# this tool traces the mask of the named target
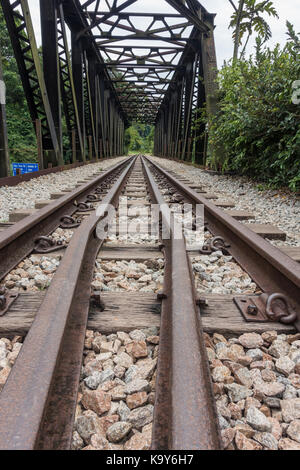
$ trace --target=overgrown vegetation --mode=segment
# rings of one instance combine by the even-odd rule
[[[149,154],[153,153],[154,139],[154,126],[146,124],[137,123],[133,123],[125,132],[125,143],[126,153],[134,153]]]
[[[0,8],[0,46],[2,55],[4,79],[7,91],[6,102],[7,123],[8,133],[8,141],[10,152],[10,162],[35,162],[37,157],[36,140],[34,130],[29,112],[17,66],[8,34],[6,25],[1,7]]]
[[[256,54],[248,59],[244,58],[227,63],[221,70],[218,77],[220,88],[220,111],[210,124],[210,137],[212,145],[218,145],[222,143],[225,153],[222,160],[211,158],[210,163],[212,167],[227,170],[234,170],[241,174],[245,174],[267,183],[271,186],[287,186],[293,190],[300,190],[300,105],[292,103],[293,87],[293,82],[300,79],[300,41],[291,24],[287,22],[288,32],[288,39],[286,45],[282,48],[278,45],[272,50],[262,45],[262,40],[257,37]]]

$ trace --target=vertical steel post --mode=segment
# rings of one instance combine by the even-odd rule
[[[61,154],[63,154],[62,133],[61,100],[60,75],[58,48],[58,37],[57,26],[58,16],[56,0],[40,0],[41,30],[42,35],[43,63],[44,78],[55,129]]]
[[[202,165],[204,164],[205,142],[205,134],[206,128],[205,123],[197,123],[195,133],[195,163]],[[197,77],[198,82],[197,103],[197,109],[195,118],[198,119],[200,114],[200,110],[204,107],[206,101],[205,90],[205,86],[202,79],[203,75],[203,61],[200,47],[200,52],[198,57],[199,63],[199,77]]]
[[[8,140],[7,129],[6,114],[6,101],[5,84],[3,78],[2,64],[1,51],[0,52],[0,177],[5,177],[9,175],[9,163]]]
[[[93,153],[96,159],[98,154],[98,119],[97,104],[96,81],[96,67],[95,60],[88,56],[86,56],[87,64],[86,68],[87,76],[87,83],[88,95],[90,111],[91,127],[93,148],[94,152]]]
[[[36,121],[36,128],[37,148],[38,158],[39,168],[40,170],[44,169],[43,147],[42,132],[42,128],[41,121],[42,120],[38,119]]]
[[[82,46],[81,41],[77,41],[76,37],[76,33],[71,32],[72,56],[72,66],[74,82],[74,87],[77,100],[78,113],[79,117],[79,121],[82,134],[83,148],[83,153],[78,154],[79,161],[86,161],[86,128],[85,123],[84,100],[83,73],[83,57]]]

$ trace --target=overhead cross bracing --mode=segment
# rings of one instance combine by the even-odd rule
[[[216,61],[213,33],[214,29],[214,15],[207,12],[197,0],[40,0],[43,61],[39,55],[29,9],[30,0],[0,0],[12,42],[33,123],[40,137],[40,165],[44,167],[51,163],[55,165],[63,163],[67,145],[63,139],[63,128],[67,128],[73,161],[107,157],[124,154],[124,130],[134,121],[155,125],[155,140],[154,153],[159,156],[175,157],[190,160],[194,154],[197,162],[201,162],[205,148],[204,127],[194,125],[205,102],[209,112],[213,112],[215,105],[215,85]]]

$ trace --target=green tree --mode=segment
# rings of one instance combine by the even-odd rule
[[[264,1],[252,0],[238,0],[237,4],[235,0],[228,0],[233,7],[234,11],[231,17],[230,27],[234,29],[233,35],[234,43],[234,50],[233,57],[235,61],[238,57],[239,49],[243,42],[244,37],[246,36],[246,40],[241,55],[243,57],[250,38],[254,31],[264,42],[271,38],[272,34],[269,25],[262,15],[267,14],[270,16],[279,17],[272,1],[268,0]]]
[[[10,152],[10,160],[17,162],[32,162],[36,161],[36,139],[24,92],[17,65],[14,55],[1,6],[0,9],[0,46],[2,55],[4,80],[6,87],[6,106],[8,134],[8,141]]]

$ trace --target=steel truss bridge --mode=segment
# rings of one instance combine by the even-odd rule
[[[117,156],[124,154],[124,130],[134,121],[155,125],[155,140],[154,155],[190,160],[194,151],[196,163],[202,163],[205,146],[204,128],[200,125],[195,126],[195,122],[199,117],[199,109],[206,105],[209,114],[216,110],[216,59],[214,39],[214,14],[210,14],[197,0],[105,0],[40,0],[42,53],[38,49],[35,33],[29,8],[30,0],[0,0],[25,93],[32,122],[37,132],[40,167],[45,169],[49,164],[60,165],[64,164],[63,145],[63,134],[67,132],[74,162]],[[160,9],[157,14],[150,11],[156,7]],[[1,136],[6,131],[2,128]]]

